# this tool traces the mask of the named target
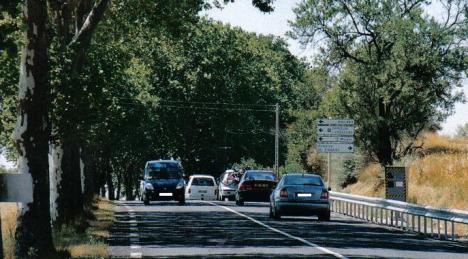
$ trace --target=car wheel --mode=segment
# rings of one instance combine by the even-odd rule
[[[273,209],[273,219],[277,220],[281,220],[281,216],[280,212],[275,209]]]
[[[143,200],[144,205],[149,205],[150,203],[149,197],[145,194],[144,194],[142,198]]]
[[[318,220],[321,221],[330,221],[331,216],[330,215],[330,211],[323,213],[318,215]]]
[[[269,218],[272,219],[273,217],[273,212],[271,204],[270,203],[269,214]]]
[[[185,196],[184,198],[180,199],[178,203],[180,204],[178,205],[185,205],[186,204],[185,200]]]
[[[241,206],[245,205],[244,204],[244,201],[242,200],[237,196],[236,197],[236,205]]]

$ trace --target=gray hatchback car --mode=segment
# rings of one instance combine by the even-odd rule
[[[295,173],[284,175],[276,187],[272,192],[270,196],[270,217],[276,219],[281,219],[281,216],[308,216],[317,215],[319,220],[330,221],[330,212],[329,191],[320,176],[315,174],[299,174]]]

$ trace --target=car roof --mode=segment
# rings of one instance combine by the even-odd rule
[[[159,159],[161,160],[151,160],[146,162],[149,163],[159,163],[157,162],[161,163],[159,162],[170,163],[180,163],[180,161],[176,160],[163,160]]]
[[[246,170],[245,173],[253,172],[256,173],[260,172],[261,173],[270,173],[274,174],[274,172],[270,170]]]
[[[196,174],[195,175],[191,175],[190,178],[215,178],[211,175]]]
[[[286,173],[288,174],[284,174],[283,177],[297,176],[308,177],[314,177],[321,178],[321,176],[317,174],[313,173]]]

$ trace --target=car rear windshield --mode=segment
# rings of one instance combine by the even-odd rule
[[[213,179],[207,178],[193,178],[192,183],[193,186],[214,186],[214,182]]]
[[[149,165],[149,170],[148,175],[150,178],[157,179],[175,179],[180,178],[182,174],[182,170],[178,164],[176,163],[154,163]]]
[[[244,179],[247,180],[267,180],[274,181],[276,178],[274,173],[272,172],[247,172]]]
[[[322,180],[318,177],[314,176],[287,176],[285,179],[285,185],[305,185],[322,186],[323,184]]]

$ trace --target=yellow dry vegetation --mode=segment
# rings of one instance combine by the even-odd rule
[[[376,163],[372,163],[363,169],[358,176],[358,181],[354,184],[350,185],[342,191],[348,193],[357,194],[366,196],[375,197],[383,197],[384,193],[384,187],[383,182],[380,176],[382,170],[380,165]]]
[[[95,207],[92,214],[95,216],[95,220],[88,221],[90,227],[83,233],[76,233],[73,227],[64,227],[61,231],[54,233],[54,240],[57,250],[69,252],[72,258],[107,258],[108,254],[106,240],[109,235],[108,231],[113,221],[114,214],[113,209],[113,203],[107,200],[99,199],[95,202]]]
[[[113,203],[106,200],[97,199],[95,205],[93,212],[95,219],[88,221],[90,227],[83,233],[78,233],[71,227],[65,227],[60,231],[54,233],[54,242],[57,250],[68,252],[72,258],[108,258],[107,250],[108,246],[105,241],[109,235],[108,230],[113,221]],[[14,233],[16,226],[16,219],[17,205],[14,203],[0,203],[0,214],[2,217],[2,229],[5,259],[13,259],[14,247]]]
[[[468,139],[453,139],[432,133],[426,133],[417,141],[422,145],[422,149],[417,152],[415,158],[408,163],[408,201],[415,203],[440,207],[454,208],[468,210]],[[347,187],[344,191],[350,193],[376,197],[384,197],[384,187],[382,179],[382,170],[380,166],[375,164],[370,164],[362,170],[358,177],[358,182]]]
[[[14,259],[14,245],[15,247],[14,236],[16,227],[16,223],[17,207],[16,203],[0,203],[0,212],[2,227],[1,225],[2,232],[4,251],[4,259]]]

